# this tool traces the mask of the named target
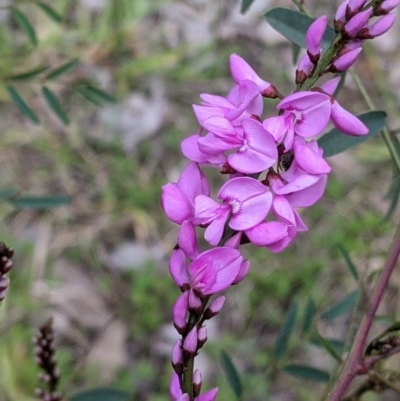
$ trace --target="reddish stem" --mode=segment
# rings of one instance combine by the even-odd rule
[[[339,377],[328,395],[327,401],[339,401],[358,372],[358,368],[363,361],[363,348],[377,310],[384,294],[400,253],[400,225],[395,236],[384,267],[373,291],[368,308],[362,320],[351,349],[347,359]]]

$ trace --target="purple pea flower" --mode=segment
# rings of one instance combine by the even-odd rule
[[[191,220],[194,224],[196,221],[194,214],[194,204],[195,198],[199,195],[208,195],[210,192],[209,186],[206,178],[199,169],[197,164],[192,162],[188,164],[182,172],[177,183],[168,183],[162,187],[161,205],[168,218],[173,222],[177,224],[181,224],[186,220]]]
[[[307,53],[309,57],[313,64],[317,63],[320,57],[320,50],[322,38],[326,28],[328,20],[326,16],[321,16],[313,22],[307,30],[305,40],[306,41]]]
[[[226,221],[230,218],[228,225],[234,230],[241,231],[248,229],[264,220],[270,209],[272,200],[272,196],[268,188],[255,179],[248,177],[239,177],[230,180],[222,186],[217,196],[219,199],[223,200],[224,204],[218,204],[206,195],[199,195],[195,201],[195,215],[201,224],[209,224],[205,232],[205,239],[212,245],[216,245],[221,239]]]
[[[304,137],[312,137],[321,133],[328,123],[331,112],[331,105],[329,96],[321,93],[310,91],[304,91],[289,95],[278,104],[276,108],[284,111],[282,115],[266,119],[263,123],[264,128],[272,134],[276,142],[284,144],[285,150],[291,149],[293,145],[294,134]]]

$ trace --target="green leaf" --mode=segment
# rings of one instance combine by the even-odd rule
[[[251,5],[254,1],[255,0],[242,0],[241,7],[241,11],[239,11],[243,14],[249,9]]]
[[[309,341],[311,344],[320,348],[324,348],[332,357],[338,360],[341,358],[341,354],[345,351],[346,347],[345,343],[342,341],[336,339],[324,338],[317,330],[316,332],[316,337],[312,337]]]
[[[347,312],[353,309],[357,302],[359,297],[359,290],[355,290],[328,310],[321,315],[321,319],[326,320],[324,321],[329,321],[333,320]]]
[[[49,18],[58,23],[61,23],[62,21],[62,16],[61,16],[51,7],[44,3],[40,2],[39,3],[35,3]]]
[[[70,121],[68,117],[63,110],[61,105],[59,101],[52,91],[45,86],[42,87],[42,92],[48,105],[62,122],[66,125],[68,125]]]
[[[283,371],[292,376],[306,380],[307,380],[325,383],[330,381],[330,376],[328,372],[312,367],[304,365],[299,365],[291,364],[293,365],[288,365],[283,368]]]
[[[40,66],[27,71],[23,73],[12,75],[6,78],[7,80],[18,81],[23,81],[28,80],[38,75],[43,72],[49,68],[49,66],[43,65],[45,66]]]
[[[221,351],[220,356],[220,362],[229,384],[235,395],[237,399],[241,399],[243,390],[240,377],[234,365],[229,357],[225,351]]]
[[[312,324],[316,309],[316,306],[313,300],[310,298],[306,306],[303,319],[302,330],[303,333],[307,333],[309,330]]]
[[[75,58],[63,64],[59,67],[49,73],[44,79],[48,80],[54,79],[68,72],[74,68],[80,62],[79,58]]]
[[[7,189],[0,191],[0,201],[6,200],[13,197],[14,196],[19,192],[15,189],[9,188],[11,189]]]
[[[37,116],[22,98],[19,94],[15,87],[11,85],[7,85],[7,87],[6,88],[14,105],[20,110],[20,112],[32,122],[36,124],[40,124],[40,122]]]
[[[301,47],[294,43],[292,43],[292,61],[293,65],[296,65],[298,61],[299,56],[301,49]]]
[[[79,88],[76,88],[76,92],[78,93],[85,99],[91,103],[97,105],[95,106],[99,106],[101,105],[101,101],[91,92],[86,90],[86,88],[81,87],[77,87]]]
[[[335,128],[330,131],[319,139],[318,142],[319,146],[324,150],[324,157],[329,157],[340,153],[365,141],[374,136],[385,126],[386,114],[384,111],[370,111],[357,116],[364,124],[368,127],[369,131],[367,135],[359,136],[349,136],[342,133]]]
[[[116,98],[99,88],[94,86],[88,85],[89,86],[85,86],[86,91],[90,92],[101,100],[110,103],[117,103],[117,102]]]
[[[357,270],[348,253],[346,249],[339,243],[337,245],[339,252],[341,255],[350,273],[355,280],[358,281],[358,274]]]
[[[130,395],[126,392],[121,390],[109,388],[98,388],[84,391],[73,395],[68,397],[68,401],[127,401],[130,399]]]
[[[11,11],[11,15],[14,20],[19,27],[24,31],[33,45],[36,46],[38,45],[38,42],[35,31],[27,17],[21,11],[14,9]]]
[[[24,197],[16,198],[9,200],[15,207],[20,208],[26,208],[38,210],[43,210],[50,209],[70,204],[72,200],[71,196],[66,196],[60,195],[62,196],[41,197],[33,196],[28,196]]]
[[[271,27],[288,39],[290,41],[303,48],[306,48],[305,39],[305,35],[308,28],[315,20],[315,19],[308,16],[303,13],[293,10],[280,7],[269,10],[264,16],[264,17]],[[328,25],[324,34],[321,45],[322,49],[325,50],[328,48],[335,36],[334,30]]]
[[[278,334],[273,353],[274,358],[277,359],[281,358],[284,354],[286,350],[290,336],[295,324],[296,319],[297,303],[293,300],[286,315],[284,322]]]
[[[388,192],[385,196],[384,200],[385,199],[391,201],[387,212],[384,218],[384,220],[388,221],[397,207],[400,197],[400,176],[395,167],[393,167],[393,173]],[[394,146],[396,153],[400,156],[400,142],[396,136],[392,136],[392,142]]]

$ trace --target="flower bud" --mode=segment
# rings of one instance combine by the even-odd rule
[[[210,305],[206,310],[204,313],[204,319],[210,319],[218,314],[222,308],[224,304],[225,300],[225,296],[218,296],[218,297],[214,299]]]
[[[381,35],[385,33],[393,26],[395,19],[395,13],[385,15],[380,18],[370,26],[361,30],[357,35],[358,38],[363,39],[371,39]]]
[[[352,18],[361,8],[365,4],[366,0],[349,0],[348,4],[346,8],[346,19],[348,20]]]
[[[347,20],[346,17],[346,11],[347,5],[349,2],[349,0],[345,0],[338,8],[335,15],[334,22],[335,31],[337,32],[341,31],[343,27]]]
[[[184,334],[186,330],[186,315],[188,307],[188,303],[189,293],[190,292],[186,291],[180,295],[175,302],[173,308],[173,318],[174,326],[178,332],[180,334]]]
[[[196,397],[200,394],[202,383],[202,377],[200,372],[198,369],[195,369],[194,373],[193,371],[193,393],[194,397]]]
[[[322,38],[326,28],[327,24],[327,16],[321,16],[312,23],[308,29],[306,33],[305,42],[306,40],[307,53],[312,63],[315,64],[318,62],[320,55],[320,50]]]
[[[365,27],[368,21],[371,16],[373,11],[372,8],[368,8],[368,9],[357,14],[349,20],[343,29],[344,29],[344,33],[349,37],[356,37],[356,36],[361,29]]]
[[[202,312],[202,302],[200,298],[195,293],[192,289],[189,292],[189,311],[195,315],[196,316],[200,316]]]
[[[174,369],[177,374],[182,374],[184,369],[183,360],[183,354],[181,344],[182,344],[181,340],[177,340],[174,346],[172,351],[171,362]]]
[[[390,12],[400,4],[400,0],[384,0],[383,3],[376,7],[374,11],[374,15],[376,15],[376,16],[388,14]]]
[[[183,345],[183,351],[185,358],[189,359],[194,357],[196,353],[197,349],[198,340],[197,339],[197,328],[195,325],[190,332],[189,332],[184,340]]]
[[[218,388],[213,388],[196,397],[196,401],[215,401],[218,392]]]
[[[200,348],[204,345],[207,340],[207,331],[205,326],[203,326],[198,329],[197,338],[198,336],[198,348]]]
[[[250,266],[250,261],[248,260],[246,260],[242,262],[240,269],[234,280],[232,284],[233,285],[237,284],[243,280],[247,274]]]
[[[298,85],[303,83],[306,79],[314,66],[309,57],[306,53],[300,60],[298,64],[298,66],[296,70],[295,83]]]
[[[341,72],[349,68],[355,61],[357,57],[362,50],[362,48],[358,48],[350,51],[337,58],[331,65],[329,69],[329,71],[334,72]]]
[[[356,39],[352,39],[348,41],[343,45],[343,47],[337,52],[337,56],[340,56],[352,50],[362,47],[364,40]]]

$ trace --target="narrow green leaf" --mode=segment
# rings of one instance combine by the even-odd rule
[[[384,220],[388,221],[397,207],[400,197],[400,177],[395,167],[393,167],[393,171],[392,180],[389,187],[388,193],[386,194],[384,199],[389,200],[390,202],[388,210],[384,218]],[[394,146],[396,153],[400,156],[400,142],[396,136],[392,136],[392,142]]]
[[[313,300],[310,298],[306,306],[304,313],[302,328],[302,333],[307,333],[309,330],[312,324],[316,309],[316,306]]]
[[[357,270],[348,253],[344,246],[339,243],[337,245],[339,252],[341,255],[350,273],[355,280],[358,281],[358,274]]]
[[[91,103],[96,104],[94,105],[99,106],[101,105],[101,101],[91,92],[86,90],[87,89],[83,87],[79,87],[75,89],[77,93],[78,93],[85,99]]]
[[[40,122],[37,116],[22,98],[19,94],[15,87],[11,85],[7,85],[7,87],[6,87],[11,99],[14,104],[20,111],[20,112],[32,122],[36,124],[40,124]]]
[[[19,192],[15,189],[9,188],[11,189],[7,189],[0,191],[0,201],[6,200],[12,197],[18,193]]]
[[[343,352],[345,351],[346,346],[344,342],[336,339],[325,338],[316,330],[316,336],[311,338],[309,341],[311,344],[320,348],[324,348],[332,357],[339,361]]]
[[[305,39],[305,35],[308,28],[316,19],[309,17],[303,13],[290,9],[279,7],[269,10],[264,16],[265,20],[269,23],[271,27],[288,39],[290,41],[303,48],[306,48]],[[334,30],[328,25],[324,34],[321,45],[323,50],[327,49],[335,36]]]
[[[343,299],[337,303],[331,308],[327,311],[322,314],[321,317],[323,320],[328,321],[334,320],[336,318],[353,309],[357,302],[359,297],[359,290],[355,290],[348,295]]]
[[[299,56],[301,49],[301,47],[294,43],[292,43],[292,61],[293,65],[296,65],[298,61]]]
[[[29,20],[21,11],[14,9],[11,11],[11,15],[14,20],[19,27],[24,31],[33,45],[36,46],[38,45],[38,42],[35,31],[31,24]]]
[[[85,86],[86,91],[88,91],[92,93],[92,94],[96,96],[103,101],[110,103],[117,103],[117,102],[116,98],[99,88],[94,86],[88,85],[89,86]]]
[[[237,399],[240,399],[242,396],[243,389],[240,377],[233,363],[225,351],[221,351],[220,356],[220,362],[227,380]]]
[[[43,86],[42,89],[43,96],[44,96],[46,101],[49,106],[61,121],[66,125],[68,125],[70,121],[68,117],[63,110],[61,105],[59,101],[52,91],[45,86]]]
[[[287,348],[288,343],[290,336],[295,324],[296,319],[297,305],[295,301],[293,300],[286,315],[285,319],[281,328],[278,334],[275,344],[273,354],[274,358],[277,359],[281,358],[284,354]]]
[[[57,78],[73,69],[80,62],[79,58],[75,58],[63,64],[59,67],[50,72],[44,79],[49,80]]]
[[[244,14],[249,9],[251,5],[254,1],[255,0],[242,0],[241,7],[241,13]]]
[[[46,4],[41,2],[37,3],[35,3],[49,18],[58,23],[61,23],[62,21],[62,16],[59,15],[53,8]]]
[[[40,66],[27,71],[23,73],[12,75],[6,78],[7,80],[18,81],[23,81],[28,80],[35,77],[49,68],[49,66],[43,65],[45,66]]]
[[[330,381],[330,376],[328,372],[312,367],[304,365],[299,365],[291,364],[293,365],[288,365],[283,368],[283,371],[292,376],[306,380],[307,380],[325,383]]]
[[[26,208],[38,210],[42,210],[54,208],[70,204],[73,199],[69,196],[64,196],[60,196],[42,197],[32,196],[28,196],[24,197],[16,198],[9,200],[15,207],[20,208]]]
[[[384,111],[370,111],[357,116],[364,124],[368,127],[369,131],[367,135],[359,136],[351,136],[345,135],[336,129],[333,129],[317,140],[319,145],[324,151],[324,157],[329,157],[340,153],[363,142],[377,134],[385,126],[386,114]]]
[[[96,389],[92,389],[81,392],[68,397],[68,401],[127,401],[130,399],[130,395],[126,392],[121,390],[110,388],[98,388]]]

